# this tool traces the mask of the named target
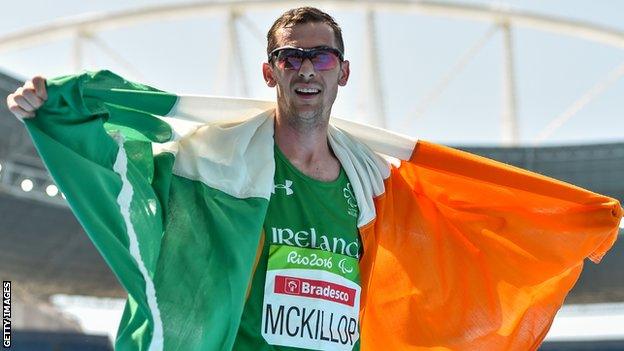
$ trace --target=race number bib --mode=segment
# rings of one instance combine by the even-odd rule
[[[273,245],[270,247],[264,295],[262,323],[262,335],[269,344],[318,350],[351,350],[359,337],[358,321],[359,317],[360,294],[358,260],[348,256],[320,250],[279,245]]]

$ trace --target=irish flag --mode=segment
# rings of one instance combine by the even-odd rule
[[[49,100],[26,125],[41,156],[83,227],[129,295],[116,340],[117,350],[230,350],[234,342],[259,250],[261,230],[273,184],[273,126],[274,102],[194,96],[179,96],[126,80],[108,71],[98,71],[48,80]],[[344,120],[332,119],[328,139],[351,182],[360,210],[358,224],[364,248],[360,263],[362,282],[360,329],[362,350],[537,350],[563,300],[578,278],[586,257],[597,263],[616,240],[622,210],[616,200],[559,181],[450,148]]]

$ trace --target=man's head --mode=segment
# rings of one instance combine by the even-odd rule
[[[334,37],[337,49],[344,53],[344,44],[342,36],[342,31],[340,27],[330,15],[316,8],[310,7],[301,7],[286,11],[272,25],[267,34],[267,54],[268,54],[279,46],[278,44],[277,33],[279,29],[312,22],[315,23],[324,23],[330,26],[333,32]]]
[[[275,21],[267,35],[268,43],[267,47],[268,63],[263,64],[263,74],[267,85],[277,89],[278,108],[289,123],[293,123],[300,127],[310,127],[326,122],[337,94],[338,86],[346,85],[349,75],[349,63],[340,57],[344,51],[341,29],[331,16],[315,8],[305,7],[287,11]],[[284,47],[320,50],[288,50]]]

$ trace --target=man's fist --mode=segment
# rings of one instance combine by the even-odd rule
[[[48,98],[46,89],[45,78],[40,76],[36,76],[29,80],[22,86],[13,93],[7,96],[7,105],[10,111],[17,117],[21,119],[26,118],[31,118],[35,116],[35,112]]]

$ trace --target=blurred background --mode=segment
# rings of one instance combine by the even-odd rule
[[[304,3],[292,1],[217,1],[127,0],[57,1],[32,0],[0,3],[0,214],[0,279],[13,281],[13,347],[17,350],[111,350],[124,302],[124,293],[72,215],[38,157],[22,125],[6,110],[5,97],[33,75],[55,76],[107,68],[127,78],[177,93],[237,96],[273,100],[275,92],[264,85],[260,68],[266,57],[266,31],[284,10],[303,5],[317,6],[333,15],[342,27],[348,59],[352,70],[349,84],[340,90],[333,112],[335,116],[372,124],[423,139],[450,145],[560,179],[623,200],[624,189],[624,2],[613,0],[595,2],[576,0],[456,1],[321,1]],[[624,241],[620,240],[599,266],[588,262],[580,279],[556,319],[541,350],[624,350]]]

